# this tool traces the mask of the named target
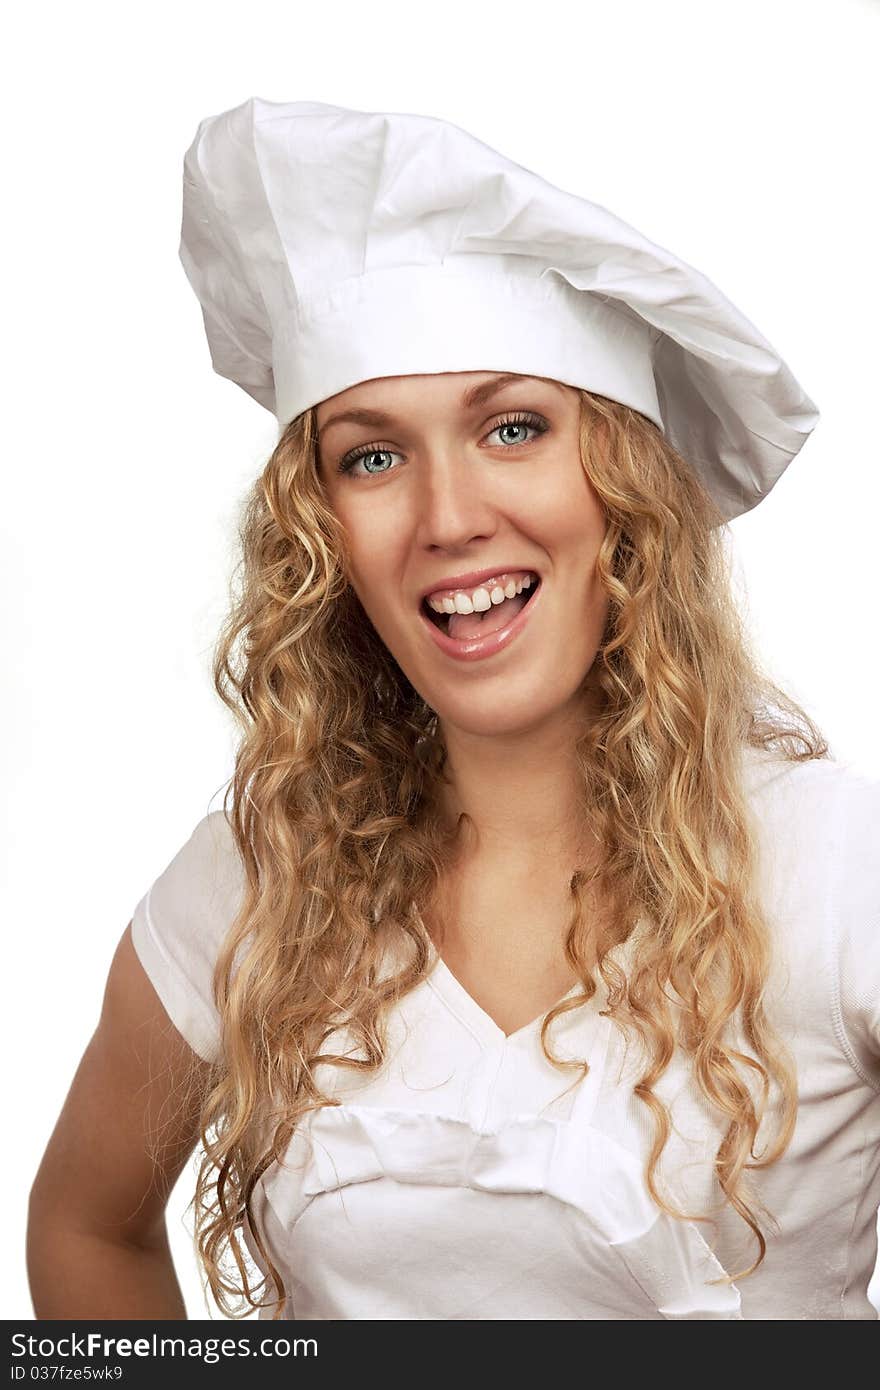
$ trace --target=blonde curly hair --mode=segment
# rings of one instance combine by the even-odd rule
[[[213,985],[222,1028],[222,1056],[201,1097],[201,1159],[194,1202],[197,1251],[218,1307],[234,1318],[258,1307],[241,1241],[245,1217],[268,1268],[281,1316],[285,1289],[251,1210],[254,1187],[271,1163],[282,1160],[294,1128],[308,1111],[333,1102],[316,1083],[314,1068],[321,1062],[375,1071],[385,1060],[387,1012],[430,971],[433,954],[423,918],[453,860],[457,831],[445,824],[439,796],[446,755],[436,715],[409,682],[372,627],[348,581],[342,531],[326,501],[318,473],[315,411],[311,408],[289,423],[247,499],[242,517],[240,578],[214,654],[214,686],[242,729],[224,806],[245,872],[245,894],[217,961]],[[748,642],[733,593],[721,515],[696,474],[650,421],[626,405],[580,390],[580,462],[608,518],[596,572],[609,601],[606,629],[584,686],[591,708],[576,746],[585,820],[602,849],[598,865],[573,875],[566,958],[583,985],[583,995],[560,1002],[544,1019],[540,1042],[550,1061],[566,1067],[547,1047],[554,1018],[595,995],[600,975],[609,992],[606,1011],[622,1030],[638,1034],[650,1060],[634,1091],[652,1113],[655,1136],[644,1174],[654,1202],[678,1219],[709,1219],[671,1206],[656,1183],[657,1164],[670,1132],[669,1112],[654,1090],[679,1044],[706,1100],[726,1127],[714,1161],[719,1188],[755,1235],[758,1258],[727,1281],[753,1274],[767,1248],[747,1170],[775,1163],[790,1143],[798,1108],[792,1056],[770,1026],[762,1006],[771,958],[770,934],[755,887],[754,844],[740,775],[743,747],[772,749],[788,762],[827,757],[829,749],[811,719],[762,672]],[[629,978],[607,954],[628,938],[639,920],[648,924]],[[777,1134],[759,1158],[753,1151],[773,1086]],[[358,1045],[358,1058],[320,1051],[340,1024]],[[380,961],[389,942],[401,969],[383,977]],[[592,892],[608,907],[598,926],[585,907]],[[737,1019],[751,1056],[731,1044],[728,1027]],[[231,1254],[238,1278],[228,1278],[223,1262]]]

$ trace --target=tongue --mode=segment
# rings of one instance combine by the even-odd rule
[[[447,632],[453,640],[464,640],[496,631],[512,620],[524,606],[529,596],[528,590],[491,607],[483,613],[475,612],[468,614],[453,613],[450,617]]]

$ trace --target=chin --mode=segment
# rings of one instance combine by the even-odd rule
[[[431,703],[442,724],[474,737],[502,737],[526,734],[562,713],[567,701],[548,699],[546,688],[540,692],[526,692],[519,696],[514,694],[506,695],[501,699],[488,693],[482,698],[476,697],[475,692],[471,692],[471,699],[463,698],[450,701],[439,700]]]

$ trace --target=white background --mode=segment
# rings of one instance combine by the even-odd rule
[[[839,759],[880,774],[877,719],[878,349],[880,223],[876,175],[880,6],[872,0],[694,0],[512,3],[231,4],[19,5],[7,17],[2,71],[4,254],[2,465],[3,772],[2,829],[7,964],[4,1318],[33,1317],[23,1261],[27,1192],[79,1058],[96,1024],[108,963],[135,904],[220,794],[232,771],[232,723],[210,687],[210,652],[226,603],[239,501],[276,441],[275,418],[212,370],[198,306],[178,260],[182,158],[200,120],[254,96],[444,116],[554,183],[604,205],[708,274],[777,347],[823,413],[818,429],[767,500],[730,527],[752,628],[773,675],[816,717]],[[173,1250],[190,1317],[208,1316],[182,1215],[194,1181],[187,1168],[168,1209]]]

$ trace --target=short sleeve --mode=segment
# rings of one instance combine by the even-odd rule
[[[839,853],[839,870],[834,879],[835,900],[831,905],[836,938],[838,998],[835,1002],[844,1047],[854,1067],[868,1084],[880,1091],[880,779],[847,768],[840,784],[836,813],[836,842]]]
[[[205,1061],[218,1062],[221,1053],[219,1019],[212,992],[213,971],[222,942],[241,905],[245,883],[244,870],[226,813],[216,810],[201,820],[185,843],[135,907],[132,918],[132,937],[135,950],[171,1021],[193,1050]]]

